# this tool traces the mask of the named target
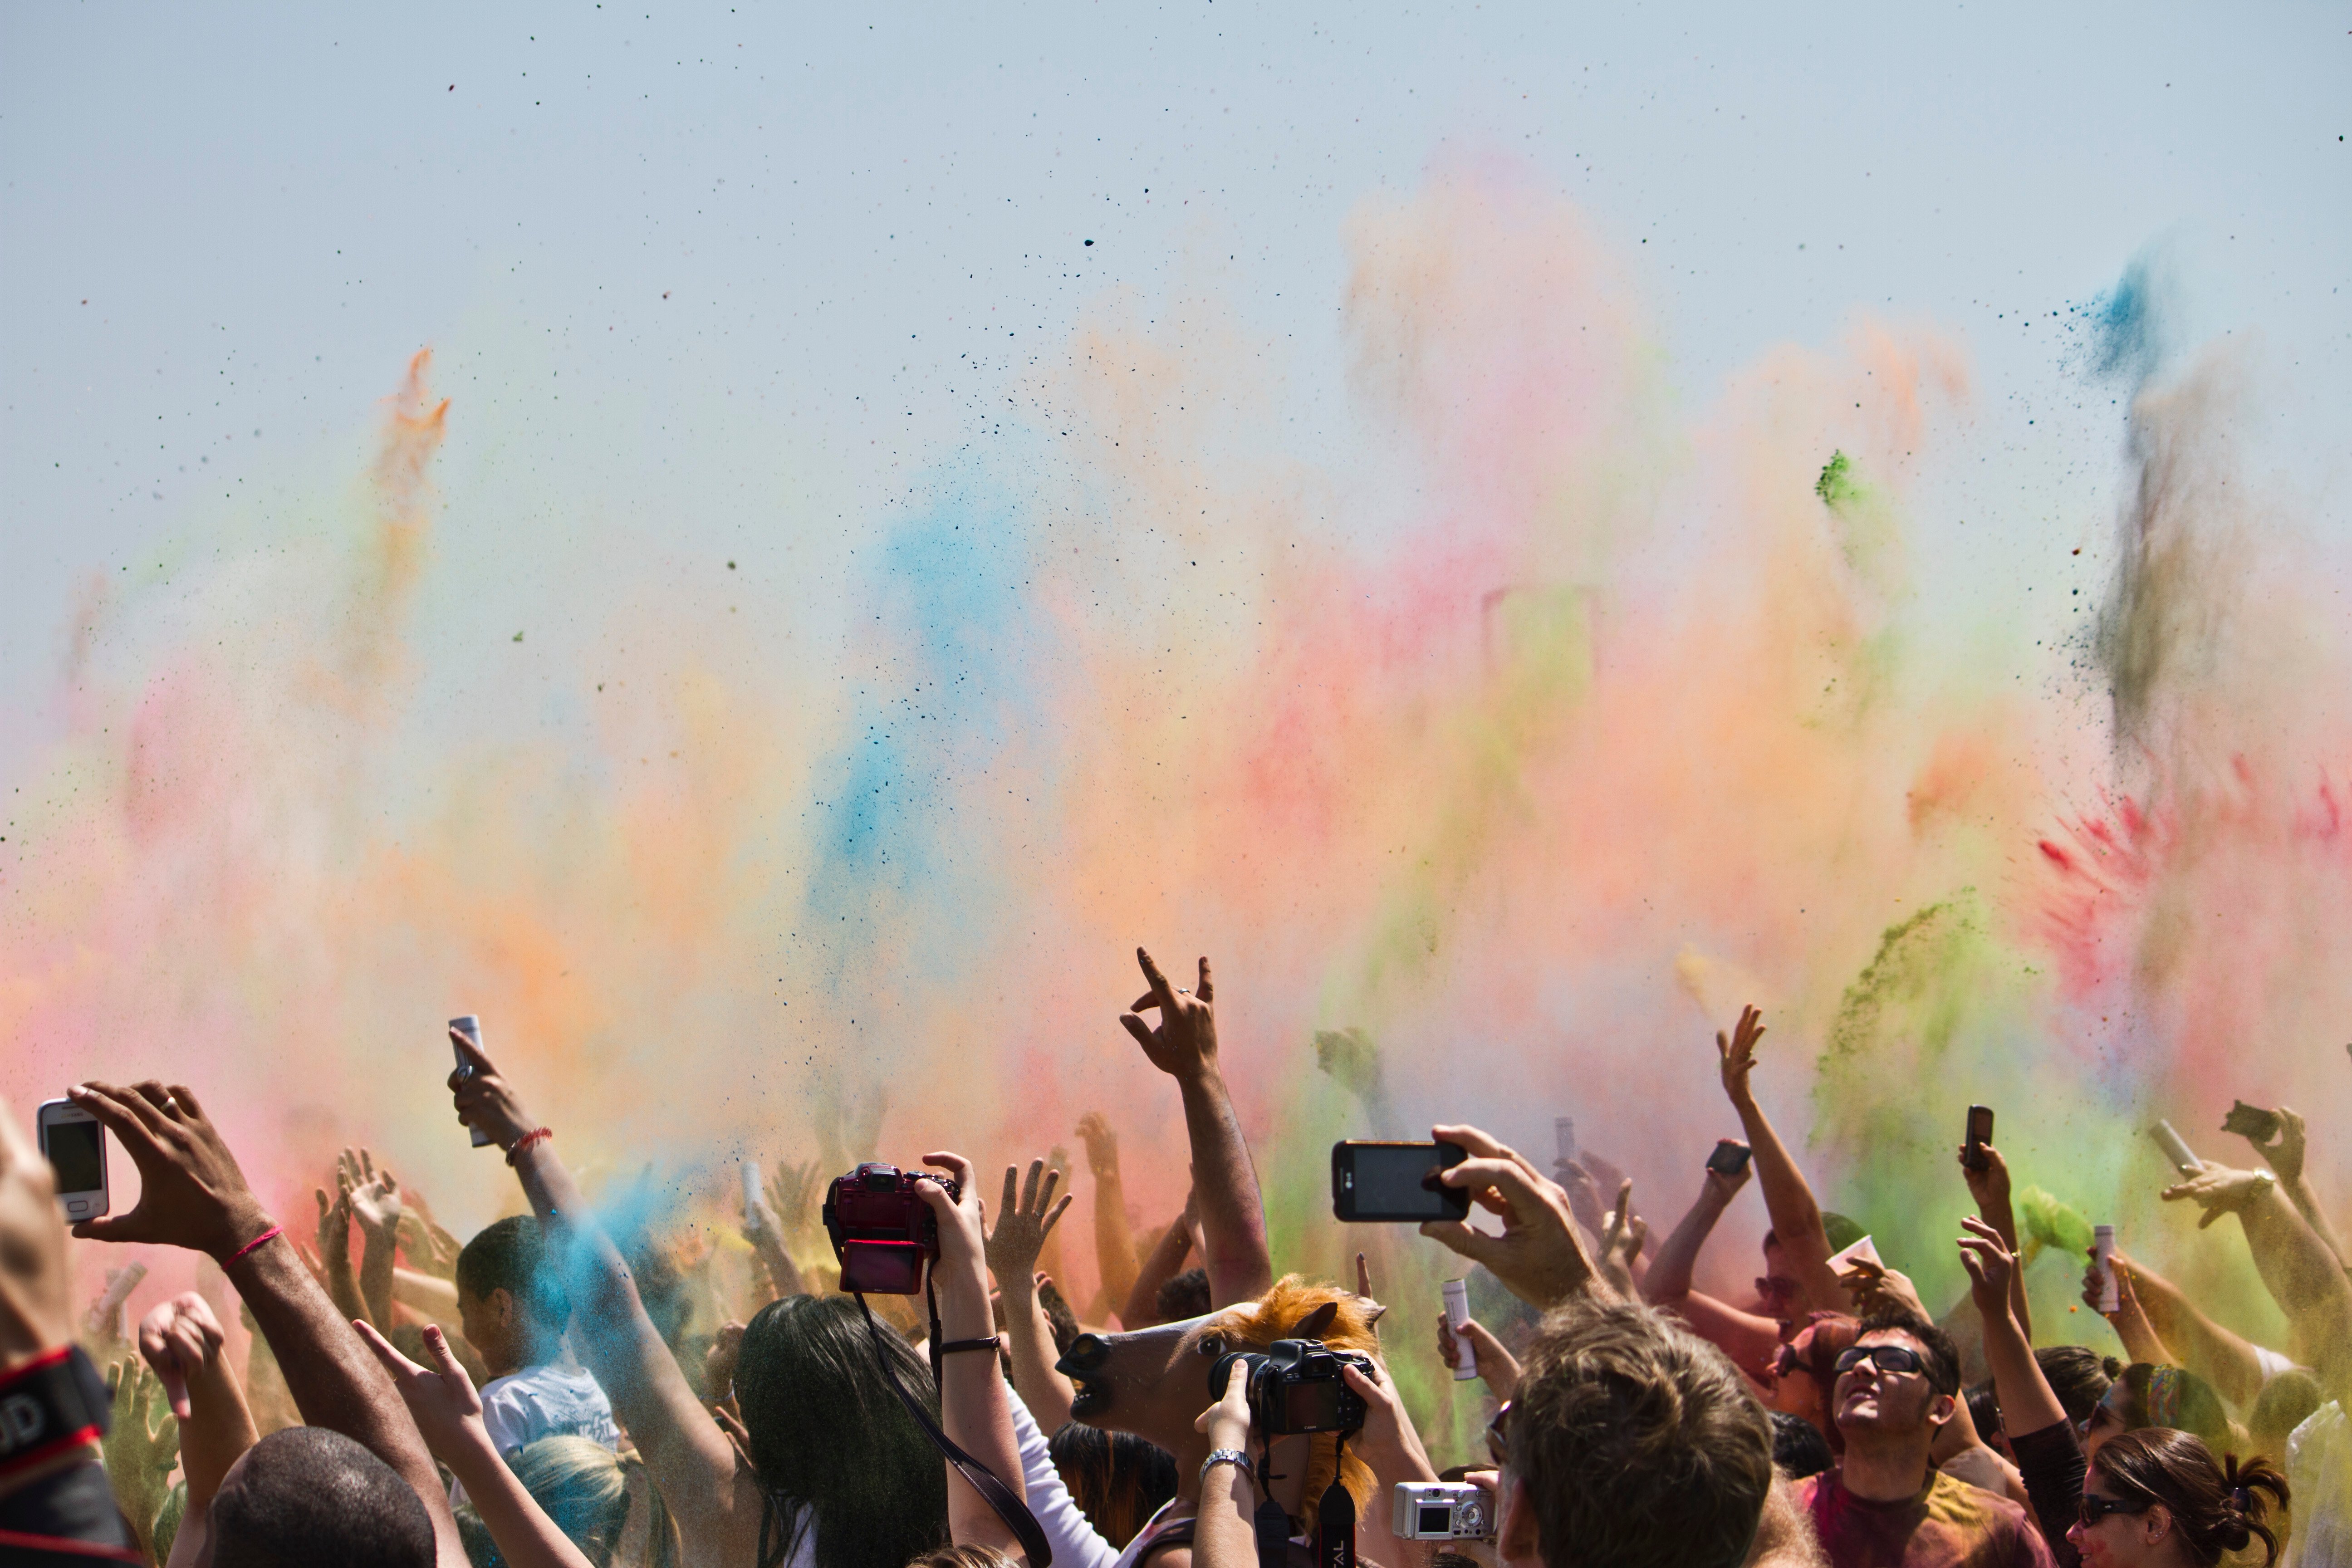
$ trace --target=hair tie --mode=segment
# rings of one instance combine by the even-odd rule
[[[2182,1387],[2182,1373],[2180,1368],[2162,1364],[2153,1369],[2147,1384],[2147,1411],[2151,1427],[2176,1428]]]
[[[2242,1516],[2251,1513],[2252,1501],[2251,1489],[2242,1484],[2233,1488],[2231,1493],[2231,1500],[2237,1512]]]

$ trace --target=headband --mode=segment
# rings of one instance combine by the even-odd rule
[[[2179,1368],[2168,1364],[2153,1367],[2147,1383],[2146,1405],[2149,1426],[2169,1428],[2176,1427],[2182,1390],[2183,1373]]]

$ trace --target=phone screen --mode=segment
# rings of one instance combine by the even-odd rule
[[[1429,1181],[1435,1172],[1462,1159],[1463,1152],[1457,1146],[1431,1143],[1343,1142],[1334,1150],[1334,1200],[1342,1216],[1402,1222],[1460,1217],[1466,1208],[1464,1194]]]
[[[1973,1144],[1986,1144],[1992,1140],[1993,1114],[1990,1109],[1979,1107],[1970,1109],[1967,1123],[1967,1141]]]
[[[57,1186],[59,1193],[76,1193],[98,1190],[105,1185],[100,1124],[95,1121],[48,1123],[44,1129],[44,1149],[57,1173]]]

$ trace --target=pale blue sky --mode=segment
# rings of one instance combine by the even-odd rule
[[[16,5],[0,28],[0,780],[16,779],[59,718],[51,696],[78,589],[95,574],[168,571],[231,540],[281,534],[356,466],[404,356],[430,342],[476,447],[445,479],[526,510],[532,492],[593,497],[604,526],[689,550],[730,551],[782,493],[857,525],[898,493],[909,465],[970,437],[1001,403],[1002,383],[1109,287],[1160,298],[1174,268],[1210,268],[1255,331],[1295,346],[1287,395],[1306,452],[1343,421],[1338,313],[1348,213],[1370,193],[1408,191],[1448,149],[1512,157],[1583,205],[1635,267],[1685,403],[1703,407],[1727,373],[1779,341],[1829,342],[1858,306],[1943,322],[1969,343],[1979,375],[1976,418],[2021,454],[1992,502],[2021,520],[2096,510],[2116,468],[2113,412],[2084,410],[2049,313],[2095,297],[2144,244],[2171,244],[2200,331],[2262,333],[2271,452],[2320,528],[2342,532],[2352,371],[2352,40],[2343,5],[1333,6],[761,7],[586,5],[372,7]],[[561,584],[480,584],[519,618]]]

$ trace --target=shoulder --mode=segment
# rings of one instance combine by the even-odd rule
[[[2002,1493],[1989,1490],[1940,1471],[1936,1474],[1926,1499],[1929,1515],[1953,1523],[1976,1526],[1994,1534],[2022,1534],[2039,1542],[2039,1531],[2023,1508]]]

